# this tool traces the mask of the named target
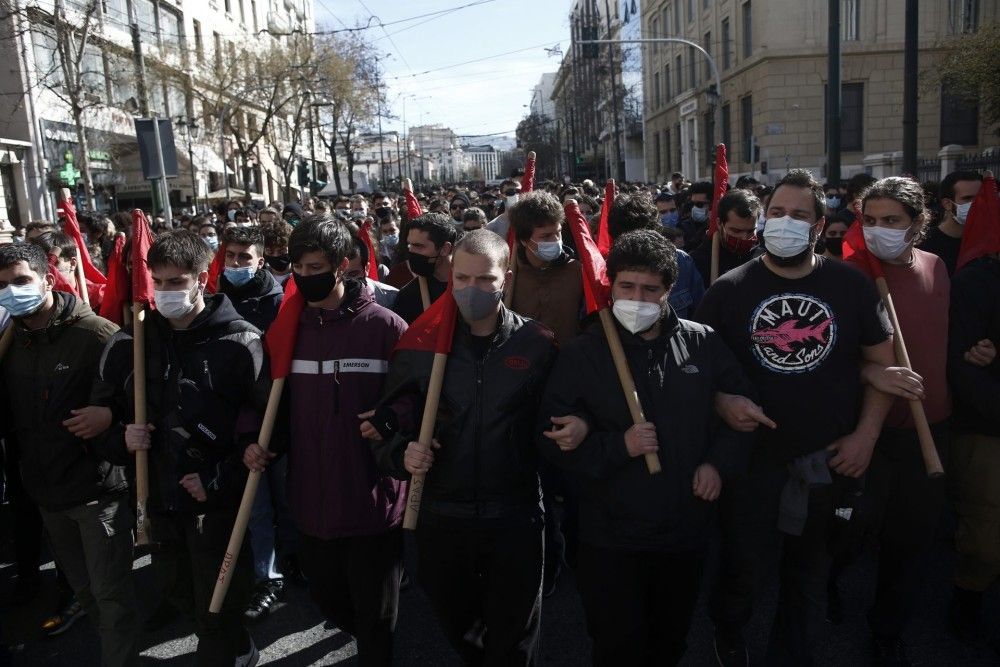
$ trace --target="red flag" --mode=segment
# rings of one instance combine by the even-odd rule
[[[595,312],[608,307],[610,300],[610,282],[607,275],[605,259],[592,238],[588,222],[581,212],[576,201],[572,200],[566,203],[564,207],[566,218],[574,239],[577,252],[581,261],[583,284],[588,315]]]
[[[300,317],[305,305],[304,297],[297,289],[293,276],[286,281],[283,299],[275,319],[265,334],[265,345],[271,360],[271,373],[273,379],[287,377],[290,372]]]
[[[133,304],[137,303],[154,305],[154,291],[152,278],[149,268],[147,258],[149,249],[152,244],[152,236],[148,220],[142,210],[137,208],[132,211],[132,253],[131,273],[132,285],[132,300]]]
[[[598,232],[597,247],[603,257],[606,257],[611,248],[612,242],[609,229],[609,214],[617,194],[617,189],[614,179],[609,179],[606,184],[604,201],[601,208]]]
[[[985,255],[1000,252],[1000,204],[996,179],[991,174],[984,178],[978,194],[970,208],[962,237],[959,255],[956,266],[956,271],[960,270],[966,263]]]
[[[378,264],[378,257],[375,251],[371,236],[372,224],[371,220],[365,220],[362,225],[359,231],[366,246],[368,251],[368,261],[367,272],[368,278],[375,281],[379,281]]]
[[[98,315],[119,325],[123,325],[123,308],[128,299],[129,293],[128,276],[125,264],[124,252],[125,238],[123,233],[116,236],[114,249],[107,262],[108,274],[108,280],[106,289]]]
[[[68,198],[59,203],[63,212],[63,231],[74,240],[78,248],[85,278],[89,282],[102,285],[108,282],[106,278],[93,264],[88,249],[82,237],[74,203]]]
[[[863,232],[862,217],[860,213],[856,213],[855,220],[844,236],[842,257],[845,262],[849,260],[855,263],[872,278],[884,278],[884,271],[880,260],[867,249]],[[856,258],[850,259],[856,254]]]
[[[446,291],[425,311],[412,323],[397,343],[394,351],[411,350],[448,354],[451,350],[457,315],[457,306],[452,294],[452,285],[450,280]]]
[[[536,159],[533,150],[527,154],[524,172],[521,185],[521,193],[531,192],[534,188],[535,172]]]
[[[226,250],[227,244],[223,242],[219,246],[208,270],[209,275],[206,287],[206,292],[213,294],[217,292],[220,278],[224,272],[226,260]]]
[[[714,189],[711,203],[710,222],[706,237],[711,238],[717,231],[719,224],[717,217],[717,210],[719,201],[726,193],[729,175],[728,170],[727,156],[725,144],[721,143],[716,146],[716,157],[714,175]]]
[[[412,190],[404,190],[404,195],[406,206],[407,220],[408,222],[418,217],[422,214],[422,210],[420,204]]]
[[[57,258],[52,254],[48,255],[49,268],[49,272],[53,275],[54,279],[53,290],[72,294],[79,296],[78,292],[73,286],[61,273],[58,269]]]

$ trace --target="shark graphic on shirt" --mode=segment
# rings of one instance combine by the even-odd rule
[[[799,327],[797,320],[787,320],[774,327],[756,330],[751,335],[751,340],[757,344],[771,345],[778,350],[788,353],[793,351],[791,345],[795,343],[803,343],[814,340],[820,343],[824,342],[826,333],[834,318],[828,318],[816,324]]]

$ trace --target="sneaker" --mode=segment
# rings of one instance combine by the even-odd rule
[[[267,616],[271,611],[273,606],[278,602],[282,595],[284,586],[284,582],[281,578],[259,583],[254,592],[250,603],[244,613],[244,618],[249,622],[255,622],[260,620]]]
[[[251,636],[249,639],[250,646],[249,651],[245,654],[238,656],[235,661],[235,667],[255,667],[259,660],[259,652]]]
[[[68,604],[55,614],[44,621],[42,625],[42,630],[45,635],[49,637],[60,635],[69,629],[75,622],[79,618],[86,614],[81,605],[74,596]]]
[[[725,637],[721,634],[717,632],[714,639],[714,652],[717,664],[721,667],[749,667],[750,662],[748,649],[744,640],[740,637]]]
[[[876,637],[872,637],[872,656],[873,664],[878,666],[893,667],[909,667],[911,663],[906,656],[904,641],[897,637]]]

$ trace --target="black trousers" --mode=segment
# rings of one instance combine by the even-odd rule
[[[945,503],[946,489],[945,477],[928,478],[915,429],[884,429],[876,445],[867,475],[867,493],[871,495],[879,522],[878,543],[878,569],[875,602],[868,615],[869,625],[874,635],[884,637],[898,637],[902,632],[914,606],[920,568],[931,544]],[[943,424],[932,425],[932,433],[940,453],[946,444],[947,430]]]
[[[543,521],[539,518],[492,524],[484,520],[473,525],[447,526],[422,517],[417,529],[418,577],[434,608],[445,635],[466,664],[493,667],[534,664],[540,627],[541,593],[543,562]]]
[[[662,666],[678,664],[686,651],[686,639],[701,583],[704,553],[700,551],[675,553],[616,551],[581,543],[578,552],[577,581],[587,619],[588,631],[593,641],[593,663],[595,667],[624,665],[631,666]]]
[[[232,573],[231,583],[220,614],[208,613],[211,599],[235,520],[236,508],[212,511],[203,515],[185,514],[151,514],[152,535],[161,547],[151,555],[154,577],[159,581],[166,598],[175,608],[195,621],[197,639],[196,664],[200,667],[211,667],[234,664],[236,658],[249,650],[250,637],[243,623],[243,614],[249,602],[251,592],[253,565],[248,541],[244,541]]]
[[[323,540],[300,533],[299,564],[308,583],[311,595],[323,614],[336,626],[356,639],[360,664],[364,666],[387,666],[392,664],[393,650],[392,639],[397,619],[400,580],[402,569],[403,547],[402,528],[396,528],[384,533],[368,536],[345,537]]]
[[[796,537],[778,532],[777,523],[780,493],[789,476],[784,466],[758,460],[753,462],[748,477],[728,482],[720,499],[720,523],[722,536],[719,571],[710,598],[710,614],[718,632],[733,641],[742,636],[742,630],[751,617],[760,582],[773,562],[771,556],[776,546],[778,551],[779,590],[778,607],[768,642],[766,665],[811,665],[814,646],[825,630],[827,584],[831,561],[830,544],[834,529],[834,509],[843,506],[854,481],[832,473],[834,484],[814,486],[810,489],[808,514],[802,534]]]

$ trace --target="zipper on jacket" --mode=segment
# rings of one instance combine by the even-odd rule
[[[340,360],[334,360],[334,414],[339,414],[339,390],[340,382],[339,378]]]
[[[214,388],[208,362],[207,360],[203,360],[203,364],[204,374],[206,378],[208,385],[209,390],[214,391]]]

